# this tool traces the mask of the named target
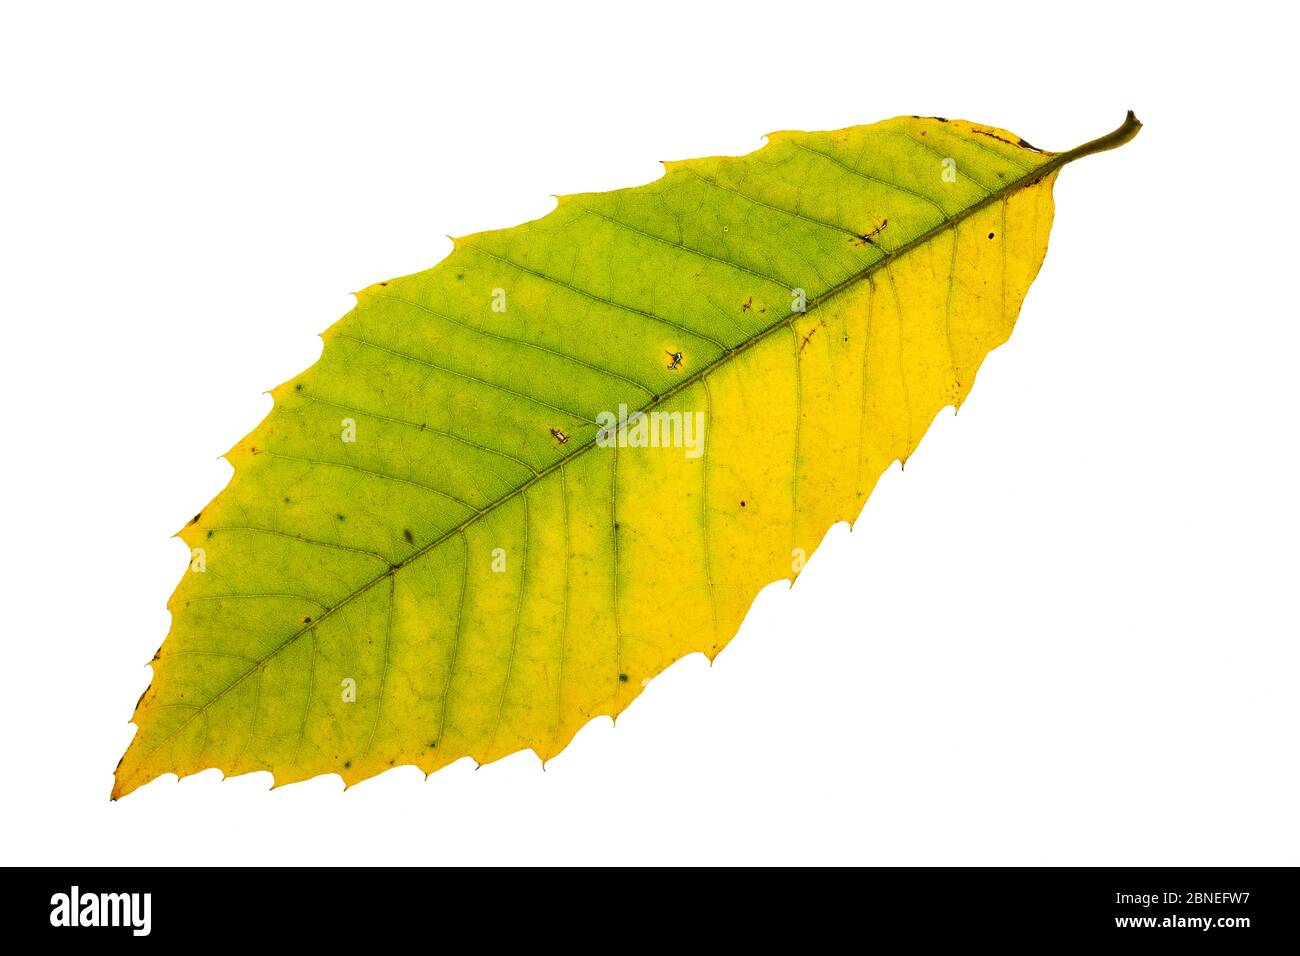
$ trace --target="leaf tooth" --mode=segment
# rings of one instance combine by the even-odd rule
[[[302,376],[297,376],[278,385],[264,393],[270,396],[273,402],[278,404],[281,398],[293,390],[295,385],[299,384],[302,380]]]
[[[769,144],[792,140],[798,137],[807,135],[805,131],[783,129],[769,132],[763,136]]]
[[[318,334],[324,345],[328,345],[334,337],[339,334],[342,321],[340,320],[327,328]],[[358,300],[358,305],[360,302],[359,293],[353,293]]]
[[[391,285],[392,280],[384,280],[369,285],[358,291],[352,293],[359,301],[362,296],[382,294],[380,291]]]

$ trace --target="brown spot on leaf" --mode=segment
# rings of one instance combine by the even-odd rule
[[[825,320],[820,320],[818,325],[809,330],[807,334],[803,338],[798,351],[802,352],[813,336],[818,329],[819,328],[825,328]]]
[[[858,237],[852,244],[858,246],[865,244],[874,245],[874,238],[880,235],[888,226],[889,221],[886,217],[879,225],[869,232]]]
[[[1003,136],[991,129],[978,127],[972,127],[972,131],[976,133],[1016,147],[1040,153],[1043,151],[1033,146],[1022,138],[1018,138],[1014,141]]]

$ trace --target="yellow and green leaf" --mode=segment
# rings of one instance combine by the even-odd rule
[[[518,227],[463,237],[435,268],[365,288],[353,310],[326,332],[320,361],[274,391],[274,411],[226,456],[236,469],[230,484],[180,532],[194,559],[169,603],[173,623],[133,719],[139,728],[116,772],[115,799],[164,773],[271,771],[277,785],[334,772],[350,783],[407,763],[431,772],[466,755],[483,764],[524,748],[551,758],[594,716],[619,714],[655,675],[689,652],[717,655],[735,633],[760,588],[795,575],[834,522],[856,518],[881,473],[913,451],[937,411],[962,403],[987,352],[1006,340],[1048,245],[1054,176],[1071,160],[1126,143],[1139,129],[1132,115],[1117,131],[1066,153],[1044,153],[997,127],[915,116],[825,133],[780,132],[750,155],[668,163],[665,176],[643,187],[562,197],[552,214]]]

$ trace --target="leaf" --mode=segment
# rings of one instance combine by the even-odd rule
[[[727,644],[762,586],[795,575],[834,522],[854,519],[884,469],[910,455],[937,411],[963,402],[985,355],[1007,338],[1047,247],[1055,174],[1073,159],[1127,143],[1140,127],[1132,113],[1114,133],[1063,154],[1044,153],[999,128],[913,116],[831,133],[776,132],[751,155],[668,163],[664,177],[640,188],[562,197],[553,213],[519,227],[464,237],[434,269],[367,287],[350,313],[326,332],[320,362],[274,391],[275,410],[226,456],[236,470],[228,487],[180,532],[194,559],[169,604],[174,620],[133,719],[139,728],[116,772],[115,799],[163,773],[271,771],[277,785],[334,771],[350,784],[400,764],[431,772],[466,755],[482,764],[529,747],[546,761],[595,715],[618,715],[662,669],[692,651],[713,657]]]

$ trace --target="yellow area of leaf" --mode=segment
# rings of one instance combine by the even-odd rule
[[[795,575],[834,522],[855,519],[883,470],[911,454],[937,411],[964,401],[986,353],[1006,340],[1044,255],[1052,219],[1051,183],[1067,161],[1125,143],[1139,128],[1133,116],[1116,132],[1064,154],[1041,153],[1004,129],[916,116],[826,133],[779,132],[753,154],[670,163],[664,177],[640,188],[564,197],[551,215],[516,228],[464,237],[434,269],[366,288],[355,309],[327,332],[321,361],[274,391],[274,412],[227,456],[236,469],[229,486],[179,533],[195,557],[169,604],[174,619],[133,719],[139,729],[117,770],[114,799],[165,773],[271,771],[277,785],[333,772],[350,784],[400,764],[432,771],[467,755],[482,764],[528,747],[547,760],[594,716],[619,714],[657,673],[692,651],[714,657],[731,639],[761,587]]]

